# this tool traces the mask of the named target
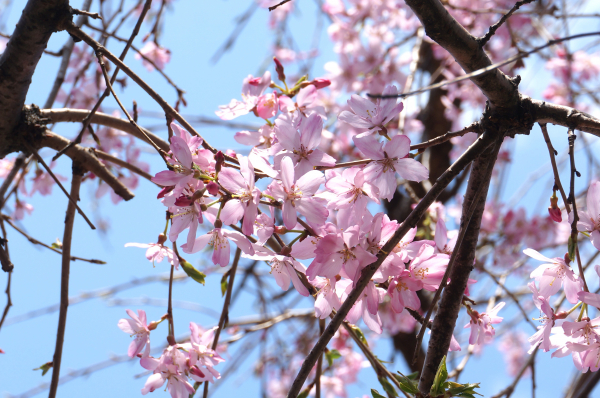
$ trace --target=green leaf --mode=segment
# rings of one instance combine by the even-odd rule
[[[394,376],[398,382],[401,390],[409,394],[415,395],[419,392],[417,384],[419,384],[414,380],[410,379],[410,377],[414,377],[415,373],[418,375],[418,371],[408,376],[404,376],[399,374],[394,374]]]
[[[452,382],[447,382],[448,388],[447,392],[453,396],[470,398],[474,398],[474,395],[482,395],[474,391],[475,388],[479,388],[479,383],[469,383],[463,384]]]
[[[39,367],[32,370],[42,370],[42,376],[44,376],[53,366],[53,362],[47,362]]]
[[[222,296],[224,296],[226,292],[228,287],[228,283],[227,279],[230,271],[227,271],[223,276],[220,283],[221,287]]]
[[[371,393],[373,398],[387,398],[383,396],[376,390],[374,389],[371,389]]]
[[[357,326],[355,325],[351,325],[352,330],[356,333],[360,341],[367,347],[369,346],[365,336],[361,329]]]
[[[382,376],[378,378],[381,385],[388,395],[393,397],[397,397],[397,393],[395,389],[392,384],[388,381],[386,377]]]
[[[330,367],[333,365],[333,361],[336,359],[341,357],[341,355],[338,350],[332,349],[334,350],[329,350],[325,352],[325,356],[328,363]]]
[[[418,380],[419,375],[419,371],[415,371],[417,372],[414,372],[406,376],[408,378],[411,380]]]
[[[446,381],[448,377],[448,374],[446,366],[446,355],[442,359],[435,376],[432,387],[431,386],[430,394],[433,398],[445,394],[445,389],[447,385]]]
[[[569,236],[568,243],[568,251],[569,257],[573,262],[575,259],[575,250],[576,246],[574,240],[573,242],[572,236]]]
[[[205,279],[206,275],[203,273],[197,270],[193,265],[186,261],[182,261],[181,264],[182,268],[187,275],[197,282],[203,285],[205,285]]]
[[[310,390],[308,389],[306,389],[300,393],[297,397],[298,398],[307,398],[309,394]]]

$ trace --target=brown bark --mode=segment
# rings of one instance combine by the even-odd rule
[[[30,84],[36,67],[52,33],[61,30],[66,21],[72,21],[68,0],[29,0],[13,33],[0,59],[0,116],[0,157],[23,149],[20,136],[14,131],[20,121],[21,113]]]

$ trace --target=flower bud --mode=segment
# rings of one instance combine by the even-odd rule
[[[162,234],[159,234],[157,243],[161,245],[165,243],[167,239],[167,236],[165,234],[161,233]]]
[[[321,78],[315,78],[314,80],[310,82],[313,85],[318,89],[321,89],[331,85],[331,81],[329,79]]]
[[[274,228],[274,232],[281,235],[287,233],[287,228],[284,226],[275,226]]]
[[[187,207],[192,205],[193,200],[188,196],[183,195],[176,199],[174,204],[177,206],[182,207]]]
[[[219,190],[219,188],[218,184],[213,181],[212,181],[207,184],[207,189],[210,194],[214,196],[218,194]]]
[[[196,376],[201,378],[205,378],[206,377],[204,373],[195,365],[191,367],[190,366],[189,372],[190,370],[190,373]]]
[[[170,187],[165,187],[158,193],[157,198],[158,199],[163,198],[167,193],[171,192],[174,188],[174,186],[168,186]]]
[[[257,86],[259,85],[261,81],[261,77],[258,77],[251,79],[247,83],[253,86]]]
[[[148,324],[148,329],[151,330],[155,330],[158,326],[161,323],[157,321],[153,321]]]
[[[556,192],[554,192],[550,199],[550,207],[548,207],[548,211],[550,216],[552,220],[559,223],[562,222],[562,217],[561,210],[558,206],[558,197],[556,196]]]
[[[273,59],[276,65],[276,70],[279,80],[281,80],[283,82],[285,81],[286,77],[284,73],[284,68],[280,61],[275,57],[273,57]]]
[[[214,158],[216,162],[215,168],[217,173],[220,172],[223,162],[224,164],[225,159],[224,154],[221,152],[223,151],[218,151],[214,156]]]

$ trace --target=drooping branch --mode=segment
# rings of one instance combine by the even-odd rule
[[[359,279],[354,287],[305,360],[288,393],[287,398],[296,398],[300,391],[309,373],[328,343],[334,335],[346,316],[386,257],[408,231],[416,226],[418,222],[438,196],[463,169],[495,141],[494,137],[487,131],[475,141],[454,164],[441,176],[390,239],[381,249],[377,260],[364,268]]]
[[[58,386],[64,338],[69,300],[69,278],[70,270],[72,237],[76,208],[74,203],[69,200],[66,213],[63,241],[62,258],[61,284],[60,297],[60,308],[55,350],[53,360],[53,365],[52,378],[50,387],[49,398],[55,398]],[[73,174],[70,195],[76,202],[79,198],[79,192],[84,170],[75,161],[73,164]]]

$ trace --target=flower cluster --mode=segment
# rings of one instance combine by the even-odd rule
[[[196,392],[190,381],[197,382],[213,382],[221,376],[213,367],[224,360],[216,351],[210,348],[213,341],[216,328],[205,330],[195,323],[190,322],[190,341],[181,344],[175,343],[174,339],[170,338],[168,347],[164,349],[160,357],[156,359],[150,355],[150,332],[156,329],[158,325],[168,317],[167,314],[158,321],[148,323],[145,311],[139,309],[137,314],[130,310],[126,310],[131,319],[124,318],[119,321],[118,326],[124,332],[130,334],[134,339],[129,346],[128,355],[132,358],[139,357],[141,366],[152,372],[141,391],[143,395],[152,392],[167,383],[167,388],[173,398],[185,398]]]

